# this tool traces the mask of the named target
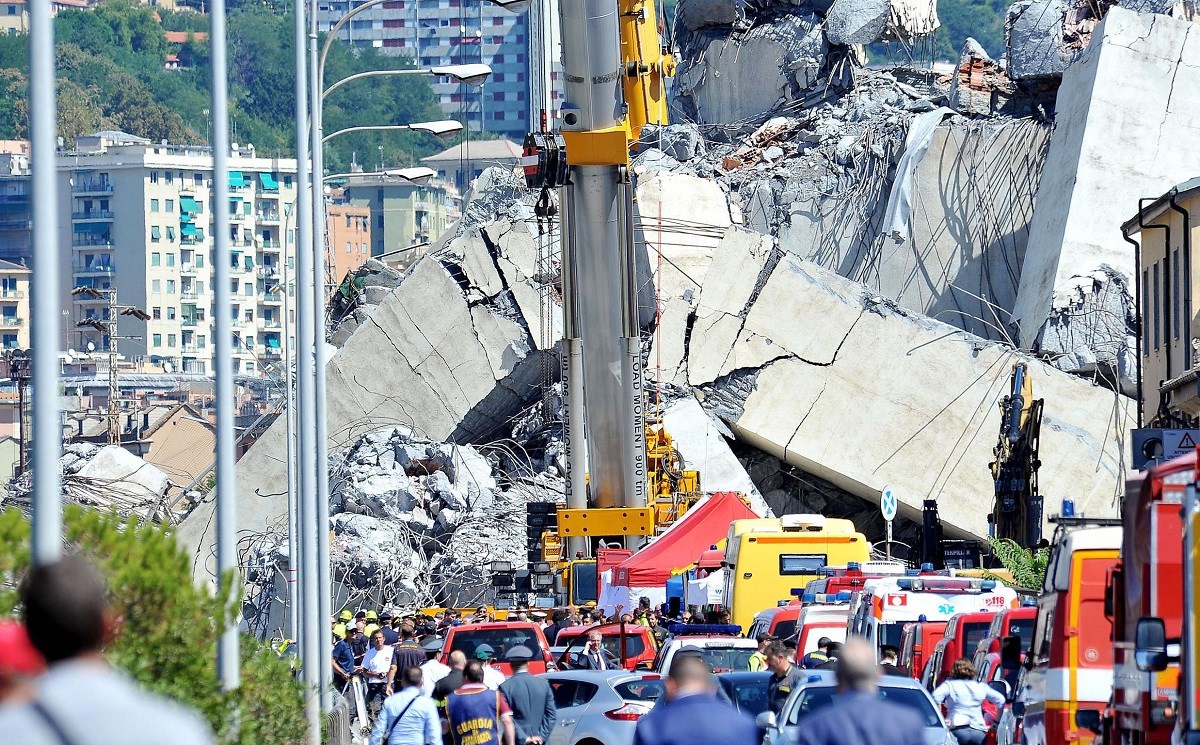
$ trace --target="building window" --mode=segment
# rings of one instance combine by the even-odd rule
[[[197,341],[197,347],[201,349],[206,347],[206,335],[199,335],[196,337]]]
[[[198,187],[203,186],[204,182],[204,178],[202,173],[194,173],[193,176],[194,181],[194,185]]]
[[[157,199],[151,199],[150,206],[150,210],[152,213],[156,213],[160,211],[160,201]]]
[[[17,15],[17,7],[14,5],[7,5],[7,14],[11,16]]]
[[[352,253],[352,243],[348,241],[346,244],[346,253],[348,254]]]
[[[173,172],[169,171],[164,173],[165,177],[165,184],[173,184]]]
[[[151,292],[155,294],[161,293],[161,280],[157,279],[153,279],[151,282]]]
[[[157,252],[151,252],[151,266],[161,266],[161,254]]]
[[[174,294],[175,292],[176,283],[175,280],[167,280],[166,284],[167,290],[167,294]]]
[[[166,255],[166,267],[175,267],[175,254],[172,252],[168,252]]]
[[[150,171],[150,183],[155,184],[159,183],[159,175],[157,171]]]
[[[173,199],[165,199],[165,211],[168,213],[174,213],[174,204],[175,204]]]
[[[1159,263],[1155,262],[1152,267],[1153,273],[1153,337],[1154,349],[1158,350],[1160,346],[1161,334],[1160,320],[1161,316],[1160,273]]]
[[[159,332],[152,335],[152,346],[157,348],[162,346],[162,336]]]
[[[174,306],[167,306],[167,320],[175,320],[176,316],[177,308]]]
[[[151,226],[151,241],[156,243],[161,241],[161,228],[158,226]]]
[[[177,334],[167,334],[167,347],[173,348],[177,346]]]
[[[246,296],[252,296],[253,294],[254,287],[253,283],[247,282],[243,286],[243,294]],[[247,311],[247,320],[253,320],[253,311]]]
[[[169,242],[175,242],[176,236],[175,228],[169,225],[166,229],[167,238]]]
[[[161,307],[152,307],[152,319],[157,320],[161,320]]]

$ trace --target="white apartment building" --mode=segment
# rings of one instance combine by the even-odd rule
[[[110,311],[107,291],[116,290],[118,304],[138,308],[150,315],[149,320],[118,316],[119,352],[127,359],[147,361],[168,371],[202,374],[213,373],[214,338],[212,156],[210,147],[158,144],[120,132],[104,132],[78,140],[76,150],[59,152],[62,266],[68,288],[92,287],[105,297],[96,298],[78,294],[64,298],[70,345],[79,352],[108,349],[109,334],[77,323],[93,318],[107,326]],[[282,364],[285,293],[294,298],[294,281],[283,287],[284,268],[293,269],[294,227],[290,222],[295,198],[296,160],[258,157],[252,145],[234,146],[229,160],[233,306],[235,374],[257,375]]]

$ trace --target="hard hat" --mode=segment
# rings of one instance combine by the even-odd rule
[[[343,609],[339,615],[339,620],[347,622],[351,621],[355,618],[353,612],[349,609]]]
[[[368,610],[365,615],[365,618],[369,621],[376,620],[380,619],[378,613],[374,610]]]
[[[481,644],[474,650],[474,658],[481,660],[488,660],[493,658],[494,654],[494,648],[487,644]]]
[[[338,623],[333,626],[333,633],[340,639],[345,639],[347,632],[347,628],[345,623]]]
[[[370,623],[365,626],[364,630],[364,634],[368,637],[372,636],[376,631],[380,630],[381,627],[377,624],[373,623]]]

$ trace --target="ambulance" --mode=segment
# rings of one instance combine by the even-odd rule
[[[848,634],[865,637],[876,650],[884,644],[901,648],[904,625],[915,622],[946,621],[958,613],[993,612],[1020,605],[1017,594],[1013,589],[998,581],[935,575],[869,580],[852,603],[852,614],[847,625]]]
[[[807,654],[816,650],[818,642],[823,636],[840,643],[845,641],[849,607],[852,596],[850,591],[844,590],[834,594],[824,593],[806,593],[800,598],[803,604],[797,622],[797,645],[795,659],[798,663]]]

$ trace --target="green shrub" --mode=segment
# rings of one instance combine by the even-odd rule
[[[63,519],[68,542],[95,562],[108,581],[113,607],[121,614],[122,630],[119,639],[107,652],[108,659],[149,689],[199,709],[225,743],[302,743],[305,721],[301,684],[295,680],[286,662],[254,638],[243,635],[241,647],[242,685],[236,692],[222,693],[216,675],[216,641],[221,625],[219,619],[237,608],[237,599],[223,603],[207,589],[193,583],[190,557],[165,527],[123,520],[114,515],[69,505]],[[18,511],[11,509],[0,513],[0,615],[18,612],[15,586],[29,564],[29,524]]]

